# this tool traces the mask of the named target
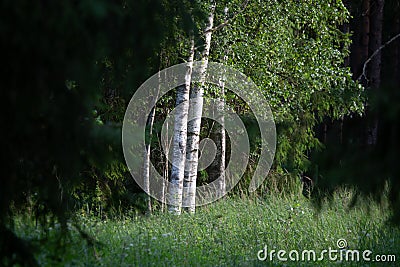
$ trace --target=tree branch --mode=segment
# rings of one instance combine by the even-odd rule
[[[388,45],[395,40],[400,37],[400,33],[399,33],[393,37],[388,41],[384,44],[379,47],[365,62],[363,66],[363,71],[361,75],[356,79],[359,81],[363,78],[361,77],[363,77],[368,81],[366,74],[366,69],[369,62],[384,48]]]
[[[225,21],[215,27],[210,29],[206,29],[204,32],[204,34],[210,31],[214,32],[222,28],[227,25],[233,20],[241,13],[243,12],[248,4],[249,0],[245,0],[242,5],[242,8],[237,12],[233,14],[233,16],[229,18],[224,20]]]

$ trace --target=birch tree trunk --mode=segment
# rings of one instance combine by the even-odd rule
[[[215,159],[210,166],[208,170],[209,178],[209,183],[214,181],[220,179],[217,186],[218,197],[224,195],[226,190],[225,174],[226,144],[225,128],[224,123],[225,99],[225,76],[220,81],[220,91],[216,93],[218,101],[216,106],[218,114],[214,117],[219,123],[214,122],[211,131],[210,137],[215,143],[217,149]],[[224,56],[224,61],[227,61],[227,56]]]
[[[220,116],[219,120],[222,124],[217,124],[216,132],[217,146],[217,167],[218,173],[217,179],[220,179],[218,183],[218,191],[219,197],[225,195],[226,188],[225,175],[225,156],[226,146],[225,125],[224,121],[225,101],[225,78],[224,76],[220,83],[221,89],[217,108]]]
[[[194,119],[188,122],[187,129],[188,138],[187,142],[186,155],[185,172],[183,186],[183,206],[186,207],[189,213],[195,213],[195,207],[196,185],[197,175],[199,144],[199,140],[203,103],[203,99],[205,79],[206,72],[208,65],[209,54],[211,42],[214,15],[215,5],[213,2],[208,20],[208,25],[205,31],[205,47],[202,56],[202,62],[200,72],[200,86],[194,86],[190,92],[190,98],[192,102],[189,112],[193,115]]]
[[[143,172],[144,186],[144,190],[147,194],[146,201],[147,206],[147,210],[146,213],[148,214],[152,214],[151,198],[149,194],[150,192],[150,170],[149,172],[150,163],[151,143],[153,127],[155,115],[155,107],[153,107],[149,116],[146,124],[147,126],[147,134],[148,140],[145,146],[144,153],[144,161]]]
[[[161,192],[162,197],[161,204],[161,212],[164,212],[166,209],[166,199],[168,184],[169,171],[170,161],[170,151],[171,145],[173,140],[169,138],[169,120],[166,120],[165,123],[165,130],[166,128],[164,142],[162,146],[164,149],[164,157],[165,161],[164,168]],[[167,80],[167,73],[166,71],[164,75],[165,80]],[[167,59],[166,66],[170,65],[168,60]],[[166,109],[168,110],[163,111],[167,114],[170,110]]]
[[[168,130],[169,126],[168,119],[165,124],[166,130],[166,135],[167,135],[165,139],[166,140],[163,146],[165,149],[164,153],[165,157],[165,162],[164,166],[163,179],[162,193],[161,210],[163,213],[165,210],[165,204],[164,204],[166,201],[165,197],[166,195],[166,189],[168,180],[169,168],[169,154],[170,144],[168,136]]]
[[[191,50],[187,65],[187,71],[185,77],[185,85],[179,86],[177,90],[176,106],[177,106],[176,114],[174,120],[174,132],[172,148],[172,163],[170,183],[171,183],[168,188],[169,212],[179,215],[181,213],[182,203],[182,196],[184,173],[186,153],[187,135],[187,125],[189,106],[189,97],[194,55],[194,40],[192,37],[191,42]]]
[[[146,200],[147,209],[146,214],[151,215],[152,211],[151,199],[150,194],[150,163],[151,147],[151,143],[153,132],[153,128],[155,116],[155,106],[152,108],[146,123],[146,134],[147,142],[145,145],[144,153],[143,174],[144,184],[143,182],[144,187],[144,191],[147,193]],[[158,87],[157,94],[155,98],[157,100],[160,89]],[[158,73],[158,78],[160,82],[161,76],[160,78],[160,73]]]
[[[225,195],[226,191],[225,167],[226,155],[226,142],[224,113],[225,111],[225,80],[226,78],[224,73],[220,81],[220,88],[219,94],[217,93],[218,102],[217,103],[217,109],[218,115],[215,119],[222,124],[216,123],[214,128],[213,126],[212,133],[213,139],[216,143],[217,150],[216,154],[216,158],[213,162],[212,166],[210,166],[210,177],[213,181],[217,179],[220,179],[217,185],[218,187],[217,189],[218,197]],[[228,9],[226,6],[224,10],[225,20],[229,19],[228,18]],[[226,62],[228,58],[227,53],[226,49],[222,64]]]

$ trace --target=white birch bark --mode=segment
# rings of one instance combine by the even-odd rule
[[[148,118],[146,123],[147,142],[145,145],[144,154],[143,174],[144,184],[143,182],[144,187],[144,191],[147,193],[146,200],[147,210],[146,212],[149,216],[152,212],[152,209],[150,193],[150,164],[151,146],[151,142],[152,138],[154,121],[155,117],[155,106],[154,106],[151,111]],[[160,89],[158,87],[157,94],[155,98],[157,100]],[[159,73],[158,79],[161,80],[160,73]]]
[[[217,139],[219,144],[217,144],[217,155],[218,159],[217,162],[219,163],[218,168],[218,180],[219,178],[218,186],[218,190],[219,196],[225,195],[226,188],[225,175],[225,162],[226,140],[224,120],[225,102],[225,77],[223,77],[220,83],[221,88],[220,93],[219,100],[217,108],[220,115],[219,121],[221,122],[221,125],[217,125],[217,134],[218,138]],[[219,152],[218,150],[219,147]]]
[[[166,191],[168,179],[169,167],[169,158],[170,142],[168,136],[168,132],[169,124],[167,119],[165,123],[166,133],[165,141],[163,145],[164,149],[165,160],[163,177],[162,193],[161,191],[162,196],[161,207],[161,211],[164,212],[166,199],[165,200],[166,195]]]
[[[143,172],[144,186],[144,190],[148,195],[146,196],[147,212],[146,210],[147,215],[152,213],[151,198],[149,194],[150,192],[150,174],[149,170],[150,166],[151,141],[152,135],[153,126],[155,114],[155,108],[153,107],[147,121],[148,133],[148,138],[149,138],[148,142],[145,146],[144,153],[144,161]]]
[[[192,102],[189,112],[193,115],[194,119],[188,122],[187,131],[188,136],[187,139],[186,157],[185,168],[185,174],[183,184],[183,206],[186,207],[189,213],[195,213],[195,207],[196,185],[197,175],[199,144],[199,138],[203,105],[203,98],[205,79],[206,72],[208,65],[209,54],[211,42],[215,6],[214,2],[211,7],[211,11],[209,15],[207,28],[205,30],[205,47],[202,56],[202,63],[200,69],[200,86],[194,86],[190,92],[190,98]]]
[[[170,183],[168,189],[168,194],[169,212],[178,215],[181,213],[182,203],[182,196],[184,173],[186,149],[187,137],[187,123],[189,107],[189,97],[194,55],[194,38],[191,41],[191,50],[187,65],[188,66],[185,78],[185,85],[178,87],[177,92],[176,106],[177,106],[176,114],[174,120],[174,132],[172,148],[172,163]]]

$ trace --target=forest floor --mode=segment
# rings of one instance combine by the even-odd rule
[[[98,241],[91,244],[81,238],[75,227],[70,226],[70,236],[63,241],[63,248],[55,247],[57,223],[45,233],[34,226],[28,227],[25,219],[20,219],[16,226],[22,234],[32,239],[43,238],[41,249],[35,254],[40,266],[283,266],[308,266],[312,265],[325,266],[337,266],[342,263],[348,266],[399,266],[400,258],[400,229],[387,223],[390,214],[384,205],[369,204],[358,204],[353,209],[348,209],[351,193],[345,190],[336,195],[331,203],[323,206],[322,210],[318,211],[311,205],[310,201],[300,195],[292,196],[267,196],[263,199],[246,197],[230,197],[204,207],[200,207],[195,215],[185,214],[176,216],[165,213],[158,213],[151,216],[131,215],[116,219],[101,220],[93,216],[80,215],[79,220],[80,227]],[[385,258],[391,262],[381,263],[376,260]],[[363,252],[370,261],[364,261]],[[359,253],[359,261],[357,261],[356,249]],[[315,251],[315,257],[311,251]]]

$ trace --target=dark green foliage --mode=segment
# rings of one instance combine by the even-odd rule
[[[363,108],[361,94],[363,88],[351,79],[351,73],[344,65],[344,59],[349,53],[348,49],[350,42],[349,35],[339,31],[339,27],[348,20],[349,14],[340,0],[332,3],[317,1],[249,1],[244,11],[237,16],[227,27],[214,34],[218,44],[215,48],[213,56],[216,60],[221,60],[225,54],[228,58],[227,64],[231,65],[240,70],[252,79],[263,92],[271,107],[277,127],[277,148],[275,158],[275,167],[281,173],[289,172],[297,174],[307,170],[309,163],[307,159],[308,153],[314,149],[319,149],[321,145],[314,132],[314,127],[326,117],[336,119],[352,113],[361,112]]]
[[[154,70],[149,63],[160,48],[161,40],[169,30],[172,14],[182,18],[182,25],[186,25],[187,9],[192,4],[188,1],[184,7],[176,2],[170,10],[164,1],[47,1],[35,2],[22,1],[2,1],[0,5],[0,44],[3,54],[2,75],[2,97],[4,109],[2,146],[5,166],[0,184],[0,265],[11,265],[17,263],[32,265],[31,250],[13,233],[12,220],[14,212],[24,210],[29,202],[34,204],[35,215],[44,228],[47,224],[49,217],[58,220],[65,230],[67,219],[76,206],[71,197],[74,193],[79,195],[78,189],[90,179],[96,179],[92,170],[105,173],[106,181],[103,191],[115,192],[109,185],[112,181],[117,185],[120,178],[107,171],[110,161],[121,160],[120,141],[120,132],[113,123],[121,121],[121,112],[136,87]],[[101,186],[101,178],[93,183]]]

